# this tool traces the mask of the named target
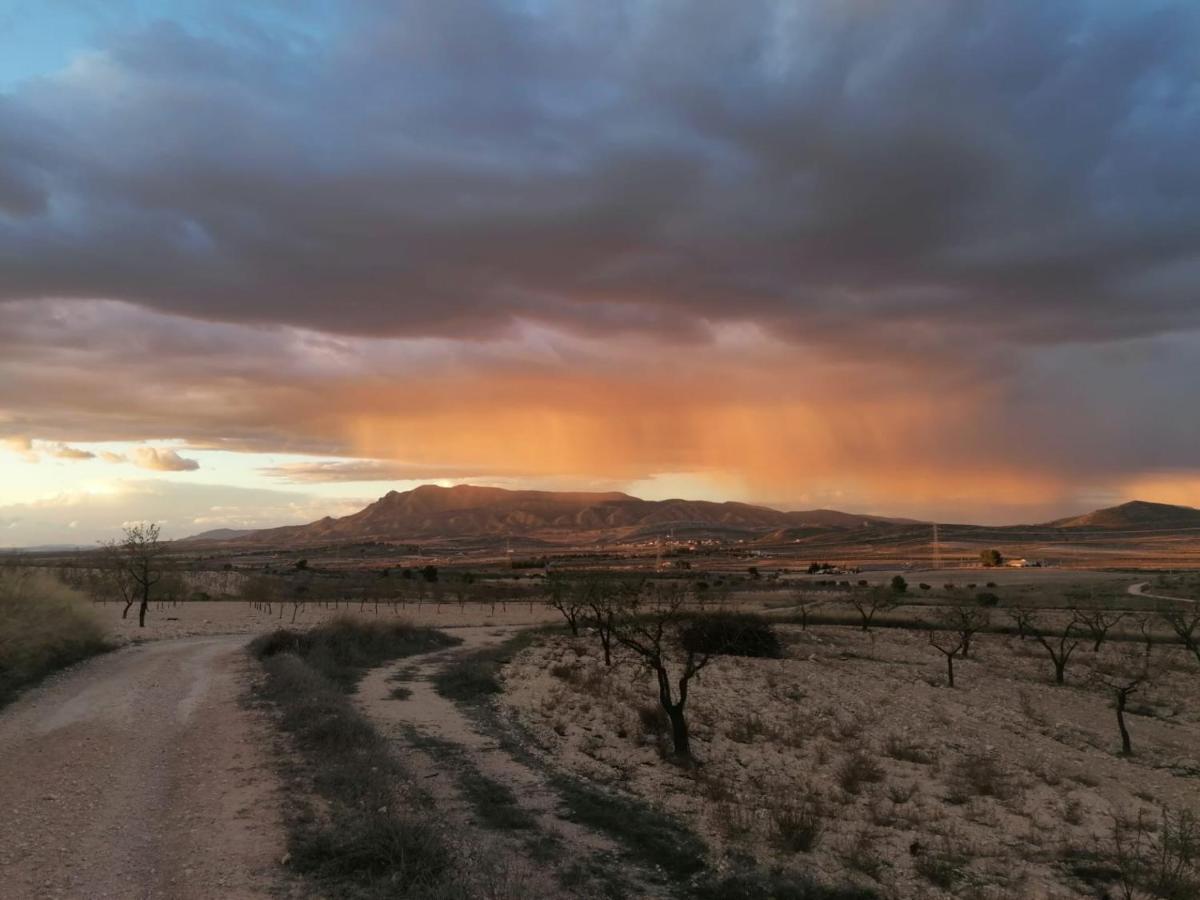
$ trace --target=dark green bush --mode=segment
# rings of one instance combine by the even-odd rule
[[[717,612],[695,617],[684,626],[681,635],[681,641],[685,649],[697,653],[746,657],[777,658],[783,656],[780,643],[769,622],[761,616],[747,613]]]

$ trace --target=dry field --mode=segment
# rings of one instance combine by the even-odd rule
[[[229,634],[259,634],[280,627],[308,628],[345,615],[383,621],[399,619],[415,624],[443,628],[494,625],[534,626],[552,621],[559,615],[539,600],[531,607],[528,602],[511,601],[506,606],[498,602],[493,610],[491,604],[468,603],[461,607],[451,600],[439,605],[432,603],[380,604],[377,612],[372,602],[362,606],[357,602],[328,605],[310,602],[298,611],[293,626],[291,603],[274,604],[270,610],[240,601],[183,601],[176,604],[151,604],[145,628],[137,627],[136,606],[125,620],[121,618],[122,605],[114,603],[92,604],[97,617],[108,633],[119,641],[150,640]]]
[[[784,659],[715,658],[693,683],[688,710],[698,768],[689,770],[667,762],[668,740],[657,707],[657,692],[646,672],[625,654],[606,670],[594,640],[546,634],[505,668],[502,712],[528,732],[546,761],[573,774],[650,798],[694,828],[707,841],[718,866],[746,858],[816,875],[830,884],[860,883],[890,897],[1066,898],[1098,896],[1119,862],[1113,823],[1161,816],[1163,808],[1200,813],[1200,669],[1180,649],[1156,649],[1166,670],[1155,684],[1132,697],[1128,719],[1136,755],[1122,758],[1112,700],[1088,678],[1097,660],[1122,651],[1109,643],[1096,655],[1081,645],[1061,687],[1053,686],[1051,661],[1037,643],[996,635],[978,636],[970,660],[956,662],[957,688],[946,687],[944,660],[918,631],[779,626],[786,648]]]

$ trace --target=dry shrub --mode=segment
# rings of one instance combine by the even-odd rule
[[[84,598],[49,573],[15,568],[0,572],[0,706],[13,699],[20,690],[35,683],[48,674],[113,647],[89,609]]]
[[[771,812],[774,841],[781,850],[792,853],[809,852],[815,848],[823,833],[825,812],[822,804],[816,795],[809,793],[795,803],[776,807]]]
[[[887,738],[884,748],[885,754],[894,759],[911,763],[925,765],[931,764],[934,760],[933,754],[929,751],[899,735],[893,734]]]
[[[1016,792],[1016,786],[1010,773],[1005,770],[994,756],[984,752],[972,751],[956,762],[951,773],[952,798],[960,802],[974,796],[989,797],[1000,799],[1010,798]]]
[[[882,767],[874,758],[864,751],[860,750],[848,756],[838,768],[836,774],[838,783],[845,792],[852,795],[857,795],[864,784],[881,782],[884,778],[884,771]]]

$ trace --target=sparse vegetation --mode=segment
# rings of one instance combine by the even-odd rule
[[[9,702],[22,690],[33,685],[51,673],[114,647],[87,606],[85,599],[49,573],[12,567],[0,570],[0,707]]]
[[[312,785],[322,800],[322,811],[310,810],[298,799],[289,810],[289,866],[315,880],[328,895],[360,898],[429,897],[454,887],[453,855],[447,843],[425,817],[413,814],[399,796],[408,777],[388,750],[386,742],[355,709],[344,694],[367,666],[450,642],[443,634],[406,625],[373,626],[349,621],[339,621],[303,635],[281,631],[254,642],[252,650],[262,662],[267,676],[260,695],[279,709],[281,726],[290,734],[307,765]],[[419,799],[419,793],[410,785],[408,795]]]

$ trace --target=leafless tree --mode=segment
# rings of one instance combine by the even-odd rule
[[[1148,645],[1146,651],[1136,646],[1123,647],[1110,659],[1096,665],[1091,674],[1092,682],[1113,697],[1118,727],[1122,743],[1122,755],[1128,756],[1133,754],[1131,738],[1124,719],[1129,697],[1151,681],[1154,676],[1151,665],[1151,653]]]
[[[863,591],[855,591],[850,594],[848,601],[857,611],[861,619],[861,627],[864,632],[869,631],[875,617],[879,612],[894,609],[901,605],[898,592],[882,587],[876,587]]]
[[[1073,614],[1069,621],[1059,629],[1052,631],[1041,627],[1031,618],[1028,624],[1032,635],[1047,651],[1054,665],[1056,684],[1061,685],[1065,684],[1065,671],[1072,655],[1079,644],[1079,622]]]
[[[124,618],[135,599],[140,599],[139,614],[139,627],[144,627],[152,591],[163,576],[162,557],[165,549],[159,540],[160,532],[158,523],[140,523],[125,526],[123,539],[102,544],[102,548],[114,571],[124,574],[118,577],[124,585],[132,585],[132,590],[126,596],[126,605],[123,614]]]
[[[1092,652],[1097,654],[1107,638],[1109,631],[1126,617],[1127,613],[1115,613],[1100,609],[1093,609],[1089,610],[1079,610],[1076,614],[1078,621],[1087,631],[1093,642]]]
[[[949,687],[955,687],[955,682],[953,660],[963,650],[964,644],[961,634],[948,633],[931,626],[927,631],[929,644],[944,655],[947,663],[948,683]]]
[[[1185,647],[1194,654],[1198,662],[1200,662],[1200,601],[1186,608],[1180,607],[1160,610],[1159,615],[1171,628]]]
[[[641,584],[611,578],[591,577],[577,587],[587,608],[587,621],[599,638],[603,652],[605,666],[611,666],[614,634],[618,620],[628,605],[635,602],[641,590]]]
[[[1024,641],[1031,632],[1031,626],[1034,619],[1034,614],[1032,610],[1021,608],[1014,608],[1006,611],[1009,617],[1017,627],[1019,640]]]
[[[807,630],[808,622],[808,618],[811,611],[826,602],[826,598],[806,590],[801,589],[793,592],[793,598],[795,606],[799,609],[800,613],[802,630]]]
[[[688,763],[693,762],[685,710],[691,681],[707,665],[710,656],[681,647],[678,632],[685,619],[686,590],[673,586],[658,589],[653,603],[647,603],[640,592],[622,611],[615,624],[613,635],[617,642],[635,653],[657,679],[660,704],[671,724],[674,753],[679,760]],[[678,672],[677,678],[672,678],[672,670]]]
[[[549,605],[561,613],[574,637],[579,636],[579,626],[587,611],[587,603],[577,583],[567,578],[555,578],[550,583]]]
[[[957,633],[960,639],[961,653],[964,658],[968,658],[974,635],[990,626],[991,619],[989,610],[977,606],[965,605],[958,605],[943,612],[940,618],[941,624],[948,630]]]

